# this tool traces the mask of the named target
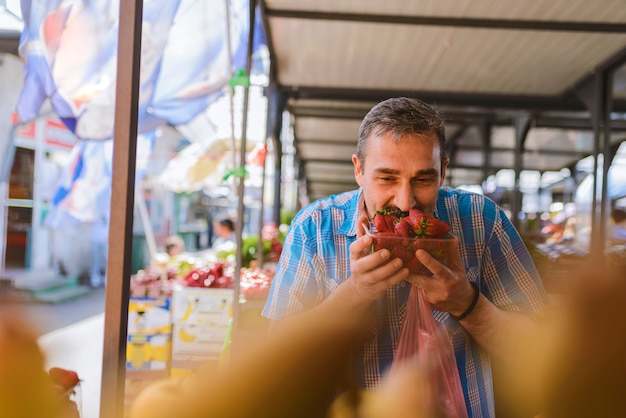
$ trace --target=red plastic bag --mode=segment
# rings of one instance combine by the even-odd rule
[[[468,418],[460,379],[454,355],[454,351],[445,326],[438,324],[433,317],[430,304],[424,300],[423,291],[416,286],[412,286],[407,303],[406,312],[394,358],[391,371],[413,362],[417,362],[419,367],[424,371],[427,377],[424,386],[419,388],[420,403],[423,407],[427,417],[450,418]]]

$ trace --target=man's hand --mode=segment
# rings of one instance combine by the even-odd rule
[[[367,307],[373,302],[384,295],[387,289],[407,278],[409,273],[399,258],[391,259],[390,250],[383,249],[370,254],[370,249],[373,241],[372,237],[366,234],[363,225],[369,222],[367,217],[363,216],[358,219],[357,240],[350,247],[350,260],[351,276],[330,297],[337,297],[338,292],[344,298],[350,298],[347,306],[355,308]]]
[[[466,276],[465,268],[462,263],[458,249],[458,239],[454,236],[450,251],[450,260],[447,267],[434,258],[424,250],[421,249],[416,251],[416,256],[422,264],[430,270],[432,275],[411,274],[410,279],[411,282],[424,289],[425,293],[425,298],[431,305],[434,309],[452,314],[458,316],[462,314],[470,305],[474,295],[474,291]]]

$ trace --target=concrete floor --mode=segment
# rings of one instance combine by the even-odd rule
[[[97,288],[91,290],[89,294],[72,299],[59,303],[52,304],[44,303],[29,303],[25,304],[25,311],[32,319],[42,334],[45,334],[71,325],[81,321],[103,313],[104,309],[105,288]]]

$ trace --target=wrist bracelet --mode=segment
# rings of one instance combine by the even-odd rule
[[[459,321],[463,319],[469,315],[472,312],[476,305],[479,298],[480,294],[478,287],[478,285],[474,282],[469,281],[472,286],[474,290],[474,296],[472,301],[470,305],[465,312],[463,312],[460,316],[456,316],[449,313],[450,317],[451,317],[457,321]]]

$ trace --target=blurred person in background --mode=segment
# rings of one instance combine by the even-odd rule
[[[216,248],[222,247],[224,244],[231,243],[236,243],[237,240],[235,228],[235,224],[233,220],[227,217],[221,217],[223,218],[218,218],[213,221],[213,230],[217,238],[213,242],[213,247]]]
[[[174,257],[184,253],[185,249],[185,244],[183,239],[180,236],[174,235],[168,237],[165,242],[165,251],[169,257]]]

